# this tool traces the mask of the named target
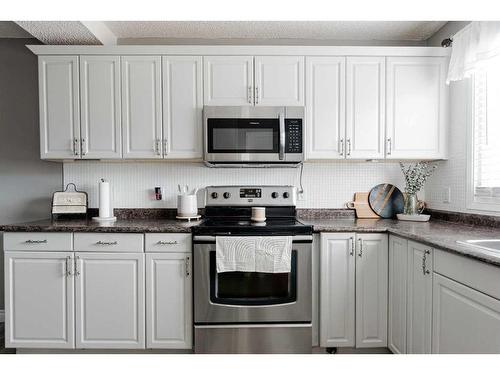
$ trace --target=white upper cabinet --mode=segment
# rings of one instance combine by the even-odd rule
[[[40,117],[40,153],[42,159],[71,159],[80,157],[80,116],[79,112],[80,106],[79,89],[78,56],[39,56],[39,95]]]
[[[203,106],[202,89],[202,58],[195,56],[163,56],[162,61],[163,83],[163,153],[165,158],[202,158],[202,112]]]
[[[123,157],[139,159],[156,158],[162,158],[162,115],[161,56],[121,56],[122,89]]]
[[[421,159],[437,159],[446,157],[446,143],[448,115],[448,90],[445,82],[447,66],[447,57],[387,57],[387,120],[386,143],[386,157],[392,159],[416,158]]]
[[[355,347],[355,250],[354,245],[355,233],[321,233],[320,266],[320,347]]]
[[[385,113],[385,57],[370,57],[348,57],[346,67],[346,123],[345,150],[346,158],[357,159],[384,159]]]
[[[389,238],[389,285],[388,308],[388,347],[393,353],[402,354],[407,354],[407,285],[408,274],[407,270],[408,256],[408,240],[396,236],[390,235]]]
[[[192,314],[192,287],[191,256],[189,251],[188,253],[152,253],[146,254],[146,280],[147,348],[188,349],[192,348],[192,329],[193,325]]]
[[[387,347],[388,274],[388,243],[387,234],[375,233],[377,234],[357,234],[356,281],[356,347]]]
[[[70,273],[73,262],[73,256],[71,252],[18,252],[5,252],[5,308],[6,312],[5,347],[52,348],[64,349],[75,347],[74,338],[74,280]]]
[[[204,105],[217,106],[238,106],[253,105],[253,56],[204,56]]]
[[[121,101],[120,78],[120,59],[116,56],[80,56],[81,119],[81,136],[82,158],[89,159],[104,159],[121,158]]]
[[[102,348],[135,349],[145,348],[144,285],[144,253],[92,253],[75,253],[76,313],[76,348]]]
[[[407,321],[407,351],[411,354],[431,354],[432,324],[432,249],[424,245],[412,241],[408,241],[408,299],[407,306],[408,310]]]
[[[345,57],[307,57],[306,62],[306,131],[306,159],[341,159],[345,157],[344,151],[345,125]]]
[[[270,106],[300,106],[304,105],[304,56],[255,56],[255,96],[254,101],[255,105]]]

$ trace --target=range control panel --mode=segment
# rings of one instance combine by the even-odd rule
[[[295,186],[283,186],[210,186],[206,187],[206,206],[296,206],[297,193]]]

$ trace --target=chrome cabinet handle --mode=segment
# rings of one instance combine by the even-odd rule
[[[247,100],[249,104],[252,104],[252,86],[248,86]]]
[[[387,151],[387,155],[391,155],[392,151],[392,140],[393,139],[389,138],[387,140],[387,147],[388,147]]]
[[[258,104],[259,102],[259,88],[257,85],[255,88],[255,104]]]
[[[187,277],[191,276],[190,275],[190,258],[188,255],[185,260],[186,276]]]
[[[363,242],[362,238],[360,238],[358,239],[359,243],[359,251],[358,256],[361,257],[362,257],[363,251]]]
[[[73,152],[75,156],[79,156],[79,152],[81,145],[80,147],[80,143],[78,139],[79,138],[74,138],[73,143]]]
[[[67,277],[72,275],[71,268],[70,264],[71,256],[67,256],[65,260],[65,268],[66,268],[65,272],[65,276]]]
[[[342,137],[340,140],[340,148],[339,152],[340,156],[344,156],[344,141]]]
[[[175,245],[179,243],[176,241],[164,241],[160,240],[156,243],[159,245]]]
[[[42,240],[33,240],[29,239],[31,240],[26,240],[25,243],[28,244],[38,244],[47,243],[47,240],[46,239]]]
[[[427,261],[427,255],[431,254],[429,250],[425,250],[422,259],[422,270],[424,275],[429,274],[430,274],[430,272],[427,268],[426,259]]]
[[[347,156],[350,156],[351,154],[351,142],[349,138],[347,140]]]
[[[105,241],[100,241],[96,242],[96,245],[116,245],[119,243],[116,241],[109,242]]]
[[[156,139],[154,143],[154,150],[156,154],[156,155],[161,156],[161,141],[158,139]]]
[[[75,257],[74,270],[74,274],[75,276],[79,276],[80,275],[80,271],[78,269],[78,264],[80,257],[78,256]]]
[[[168,147],[167,149],[168,144],[167,139],[164,139],[163,142],[163,153],[165,156],[168,152]]]
[[[352,256],[354,256],[355,248],[354,238],[352,237],[350,237],[350,245],[351,249],[350,254]]]
[[[81,151],[81,155],[84,156],[87,154],[88,150],[88,146],[86,142],[85,138],[82,138],[80,142]]]
[[[285,146],[285,124],[284,113],[280,112],[279,115],[279,160],[284,160]]]

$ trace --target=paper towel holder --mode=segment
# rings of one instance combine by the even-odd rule
[[[100,223],[109,223],[113,222],[117,220],[116,216],[113,215],[113,209],[111,206],[111,191],[110,187],[109,182],[101,178],[99,181],[99,216],[93,217],[92,219]],[[102,207],[106,199],[107,201],[108,209],[107,216],[102,216]],[[107,198],[103,195],[106,194]]]

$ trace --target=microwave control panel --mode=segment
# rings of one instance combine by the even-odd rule
[[[285,130],[286,134],[285,151],[287,153],[302,153],[303,138],[302,125],[302,119],[285,119]]]

